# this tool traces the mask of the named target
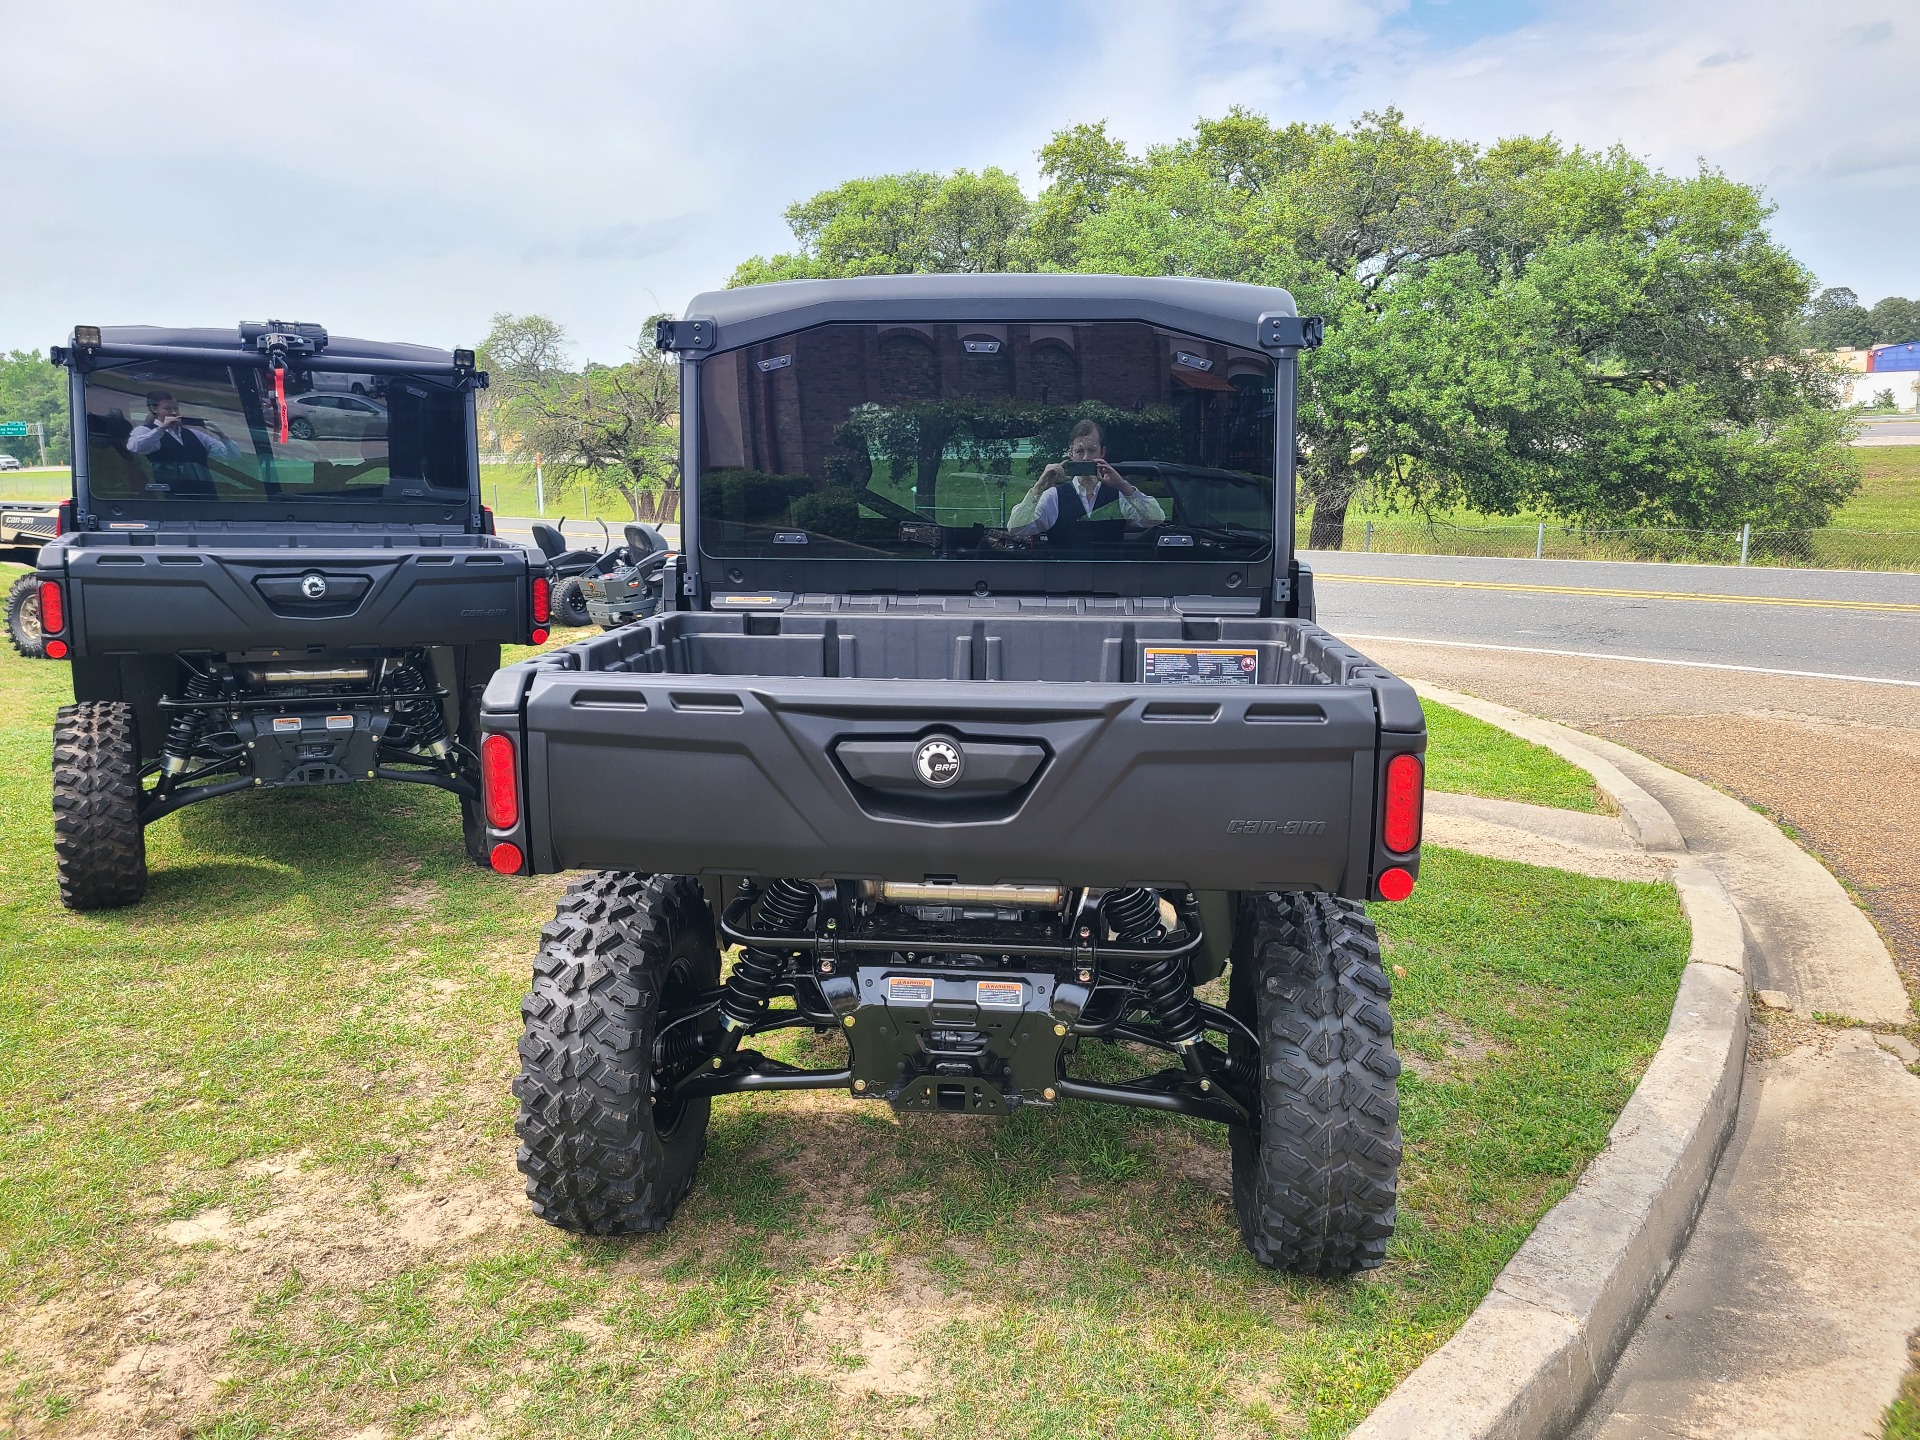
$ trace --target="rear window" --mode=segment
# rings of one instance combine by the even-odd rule
[[[257,366],[141,361],[95,370],[84,377],[89,489],[94,499],[150,502],[423,501],[440,504],[467,493],[469,436],[464,394],[452,385],[430,377],[288,371],[283,398],[272,371]]]
[[[1145,560],[1258,559],[1271,549],[1276,422],[1273,363],[1267,356],[1131,321],[1079,324],[830,324],[708,359],[701,363],[700,509],[702,550],[717,557],[952,558],[978,557]]]

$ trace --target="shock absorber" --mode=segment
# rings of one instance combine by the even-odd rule
[[[1143,1008],[1157,1019],[1163,1032],[1194,1076],[1211,1089],[1210,1078],[1201,1055],[1204,1024],[1194,996],[1185,956],[1163,956],[1136,963],[1135,978]],[[1102,913],[1121,944],[1149,945],[1163,938],[1166,932],[1160,920],[1160,898],[1154,890],[1136,887],[1110,893],[1102,902]]]
[[[161,775],[168,780],[176,779],[186,770],[205,724],[206,712],[199,704],[190,704],[189,708],[179,709],[172,718],[161,756]],[[215,698],[219,692],[219,683],[211,675],[195,672],[190,675],[182,697],[186,702],[202,702]]]
[[[392,663],[387,669],[385,688],[394,695],[393,710],[407,728],[413,751],[427,755],[437,760],[444,758],[452,751],[440,703],[424,693],[429,687],[414,661],[402,659]]]
[[[714,1063],[717,1068],[737,1049],[746,1029],[758,1021],[765,1013],[786,963],[784,953],[757,947],[745,947],[733,969],[720,1002],[722,1035]],[[812,921],[820,897],[817,888],[810,883],[785,878],[773,881],[765,888],[751,912],[757,929],[798,934]]]

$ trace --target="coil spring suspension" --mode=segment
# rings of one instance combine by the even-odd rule
[[[1137,963],[1136,986],[1144,1009],[1156,1017],[1169,1041],[1184,1050],[1199,1040],[1205,1030],[1192,990],[1185,956],[1172,956]],[[1102,913],[1121,943],[1132,945],[1151,944],[1166,935],[1160,918],[1158,894],[1151,890],[1137,887],[1110,893],[1102,902]]]
[[[406,728],[410,749],[440,759],[450,753],[444,714],[438,701],[424,694],[428,686],[417,665],[409,660],[401,660],[390,666],[387,672],[385,689],[397,697],[393,703],[394,714]]]
[[[729,1036],[763,1016],[786,961],[781,953],[750,946],[744,949],[732,972],[720,1003]],[[803,929],[813,916],[819,898],[817,889],[809,883],[781,878],[768,885],[755,908],[759,927],[791,933]]]
[[[172,719],[162,753],[161,770],[164,777],[177,777],[187,768],[206,721],[206,711],[196,706],[178,711]],[[219,694],[219,684],[212,676],[196,672],[190,675],[182,698],[191,703],[212,700]]]

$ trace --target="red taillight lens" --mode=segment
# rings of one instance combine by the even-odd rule
[[[481,770],[486,812],[489,824],[496,829],[509,829],[517,825],[519,818],[515,745],[509,737],[498,733],[486,736],[481,745]]]
[[[58,582],[42,581],[39,585],[39,603],[41,627],[43,635],[57,634],[65,629],[64,600],[62,589]]]
[[[551,584],[548,578],[540,575],[532,579],[532,618],[536,625],[545,625],[551,618]]]
[[[530,633],[530,642],[534,645],[544,645],[549,638],[549,631],[543,627],[533,629]]]
[[[44,653],[47,658],[56,660],[66,658],[68,651],[67,643],[58,639],[51,639],[44,642]]]
[[[56,510],[55,529],[54,533],[56,538],[72,532],[73,528],[73,502],[69,500],[60,503]]]
[[[482,533],[489,535],[497,534],[494,512],[491,508],[483,505],[480,510],[482,526]]]
[[[1401,901],[1409,897],[1413,890],[1415,883],[1414,878],[1408,870],[1396,866],[1384,871],[1378,878],[1377,886],[1380,896],[1387,901]]]
[[[504,874],[519,874],[524,864],[522,851],[514,843],[502,842],[493,847],[490,853],[490,865],[496,872]]]
[[[1402,854],[1415,850],[1419,845],[1421,833],[1423,790],[1422,762],[1416,755],[1402,754],[1389,760],[1386,770],[1382,842],[1389,851]]]

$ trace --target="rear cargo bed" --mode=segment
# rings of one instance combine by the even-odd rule
[[[667,615],[500,672],[488,689],[482,726],[519,744],[527,797],[521,824],[494,835],[522,846],[536,871],[582,868],[701,874],[1169,886],[1221,890],[1314,888],[1362,897],[1384,858],[1374,841],[1377,776],[1387,753],[1424,746],[1419,704],[1408,687],[1310,623],[1294,620],[1037,614],[983,607],[978,613],[878,614],[807,612]],[[960,778],[937,789],[915,768],[921,745],[939,736],[960,752]],[[1212,671],[1237,683],[1164,683],[1142,677],[1191,670],[1211,650]]]

